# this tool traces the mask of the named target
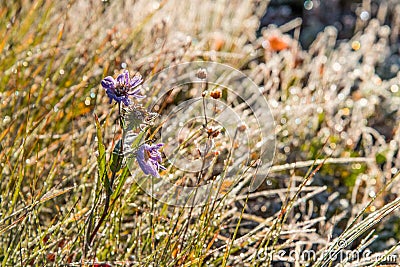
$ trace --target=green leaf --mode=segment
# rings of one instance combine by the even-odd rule
[[[379,164],[384,164],[387,160],[384,154],[380,153],[376,154],[376,163]]]
[[[113,191],[112,199],[116,199],[119,195],[122,189],[125,182],[129,175],[129,171],[127,166],[126,165],[124,172],[121,174],[119,182],[114,192]],[[146,132],[146,129],[144,129],[144,130],[140,132],[132,143],[131,146],[135,152],[138,149],[144,136]],[[134,159],[126,159],[129,161],[133,160]],[[127,163],[130,164],[129,162]]]
[[[112,153],[111,161],[110,165],[110,169],[113,173],[117,173],[121,168],[123,159],[123,155],[121,155],[118,153]]]

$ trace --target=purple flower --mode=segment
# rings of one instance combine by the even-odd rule
[[[136,157],[139,165],[143,171],[146,175],[151,175],[155,177],[160,177],[159,172],[158,174],[159,169],[163,170],[167,169],[159,163],[162,161],[161,153],[158,151],[164,144],[161,143],[156,145],[151,145],[145,144],[140,147],[137,152],[137,156]]]
[[[145,97],[139,94],[141,88],[136,88],[143,80],[140,74],[135,76],[131,80],[129,76],[129,72],[126,70],[115,79],[109,75],[101,81],[101,85],[105,88],[107,94],[110,99],[110,105],[113,99],[118,103],[123,103],[128,107],[131,103],[131,99],[130,101],[129,96],[139,99]]]

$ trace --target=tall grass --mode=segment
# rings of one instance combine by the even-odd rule
[[[330,26],[321,32],[307,51],[298,46],[297,38],[300,28],[297,20],[281,28],[270,27],[256,37],[259,20],[268,4],[261,1],[79,1],[16,1],[3,1],[0,5],[0,169],[1,176],[0,217],[0,260],[2,266],[109,266],[269,266],[329,266],[340,261],[346,266],[364,266],[376,264],[382,255],[394,255],[398,257],[386,258],[386,263],[399,264],[399,184],[398,180],[400,132],[399,128],[400,76],[384,77],[378,73],[387,59],[398,49],[400,6],[397,2],[383,2],[391,8],[382,9],[378,18],[360,22],[352,40],[337,41],[337,30]],[[114,126],[117,119],[100,84],[102,77],[115,74],[122,68],[141,72],[145,78],[171,65],[193,60],[205,60],[221,62],[241,70],[261,88],[272,109],[276,124],[277,149],[274,163],[265,183],[255,192],[248,193],[246,182],[240,182],[220,199],[192,209],[169,206],[148,196],[124,168],[118,175],[128,178],[91,244],[87,245],[88,217],[98,219],[104,207],[104,191],[99,176],[102,166],[98,164],[99,144],[103,144],[108,162],[120,134]],[[283,40],[287,47],[280,52],[273,48],[271,36]],[[371,249],[370,257],[355,257],[356,248],[361,252]],[[301,258],[301,251],[317,251],[316,257]],[[296,33],[294,39],[282,31],[292,30]],[[96,131],[96,121],[94,115],[98,116],[100,135]]]

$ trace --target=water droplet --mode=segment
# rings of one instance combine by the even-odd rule
[[[368,12],[366,11],[362,11],[360,15],[361,20],[365,21],[368,20],[370,16]]]
[[[366,107],[368,104],[368,100],[366,98],[362,98],[359,100],[359,104],[363,107]]]
[[[127,65],[124,61],[122,64],[121,62],[121,67],[124,69],[126,69]]]
[[[309,0],[306,0],[304,3],[304,8],[307,10],[311,10],[313,7],[313,1]]]
[[[361,45],[359,41],[353,41],[351,45],[352,49],[356,51],[360,49]]]
[[[289,153],[290,151],[290,147],[286,146],[285,148],[284,146],[284,151],[285,153]]]
[[[262,211],[260,212],[266,212],[267,208],[266,206],[262,206],[260,210]]]
[[[341,124],[336,124],[335,126],[335,130],[339,132],[343,131],[343,126],[339,125]]]
[[[394,86],[393,84],[390,88],[391,92],[396,93],[399,91],[399,86],[394,84]]]
[[[6,124],[10,122],[11,120],[10,116],[5,116],[3,120],[3,123]]]
[[[160,4],[156,2],[154,4],[153,2],[153,7],[154,9],[158,9],[160,6]]]
[[[271,106],[275,108],[276,108],[280,105],[279,104],[276,100],[272,99],[274,100],[271,100]]]
[[[96,94],[93,92],[91,92],[90,95],[91,98],[95,98]]]
[[[338,72],[339,71],[341,70],[341,65],[337,62],[335,62],[332,67],[334,71]]]
[[[371,190],[369,193],[369,195],[372,199],[373,198],[376,196],[375,192]]]

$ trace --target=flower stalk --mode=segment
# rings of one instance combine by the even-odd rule
[[[139,73],[132,78],[129,77],[129,72],[126,70],[116,78],[108,76],[101,81],[101,84],[109,98],[109,103],[116,102],[118,106],[118,123],[122,133],[122,138],[118,141],[111,159],[111,163],[109,164],[110,178],[106,167],[104,171],[101,175],[102,183],[105,190],[105,194],[104,207],[100,217],[92,231],[92,221],[93,209],[89,217],[87,240],[87,245],[92,246],[97,233],[112,209],[113,205],[120,195],[115,196],[114,189],[114,184],[118,177],[118,173],[123,167],[124,158],[127,150],[136,155],[137,162],[144,174],[159,178],[160,176],[159,171],[167,169],[161,164],[162,160],[162,153],[159,151],[164,144],[157,144],[153,145],[146,143],[141,144],[134,141],[135,147],[125,147],[124,142],[127,135],[126,122],[126,117],[133,122],[132,127],[135,129],[129,129],[135,131],[144,132],[146,127],[142,129],[142,125],[147,125],[155,117],[153,113],[148,112],[135,102],[144,98],[140,93],[141,89],[139,86],[143,81],[142,77]],[[142,138],[144,134],[138,134],[135,138]],[[123,176],[120,183],[125,181]],[[123,184],[118,184],[119,189]],[[96,126],[99,126],[97,122]]]

